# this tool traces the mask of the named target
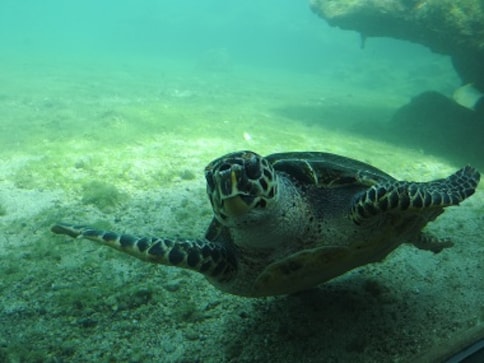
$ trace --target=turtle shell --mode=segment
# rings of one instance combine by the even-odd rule
[[[329,153],[319,152],[290,152],[272,154],[266,157],[276,171],[285,173],[291,176],[297,182],[308,185],[314,185],[328,187],[334,187],[354,185],[357,186],[370,186],[387,181],[391,181],[395,180],[392,176],[368,164],[342,156]]]

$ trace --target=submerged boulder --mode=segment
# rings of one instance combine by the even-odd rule
[[[309,0],[312,10],[327,21],[331,25],[345,29],[357,31],[362,35],[362,39],[379,36],[396,38],[422,44],[428,47],[433,51],[451,56],[456,70],[464,83],[472,83],[479,89],[484,90],[484,1],[478,0],[456,1],[452,0]]]

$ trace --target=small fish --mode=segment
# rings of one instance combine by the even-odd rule
[[[252,141],[252,137],[248,132],[244,131],[243,133],[243,137],[245,141],[249,142]]]
[[[479,91],[471,82],[455,90],[453,96],[454,101],[460,105],[468,109],[476,111],[477,106],[480,102],[484,102],[484,94]]]

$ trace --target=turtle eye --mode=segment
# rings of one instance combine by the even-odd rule
[[[225,163],[221,165],[218,169],[219,172],[223,172],[231,169],[231,164],[227,163]]]
[[[209,190],[214,190],[215,186],[214,178],[213,177],[213,173],[211,171],[207,171],[205,174],[206,182],[207,180],[207,185]]]
[[[268,185],[266,181],[267,180],[262,179],[261,178],[259,182],[261,187],[262,187],[263,191],[267,191],[268,187]]]
[[[251,155],[251,157],[245,161],[245,170],[246,174],[249,179],[258,179],[261,175],[261,170],[258,159],[255,155]]]

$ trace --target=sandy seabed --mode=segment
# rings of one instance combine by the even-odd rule
[[[172,268],[146,264],[86,241],[74,241],[50,234],[49,225],[59,220],[91,224],[133,234],[195,237],[202,236],[212,216],[203,181],[203,167],[214,158],[233,150],[250,149],[262,154],[285,151],[308,150],[332,152],[362,160],[380,168],[398,178],[423,181],[447,176],[460,167],[439,156],[372,137],[372,128],[389,119],[393,111],[410,98],[415,86],[406,74],[370,91],[367,76],[349,70],[338,73],[300,74],[271,70],[237,69],[225,73],[209,72],[185,65],[127,62],[113,68],[105,64],[52,65],[48,62],[5,63],[2,67],[0,101],[0,348],[0,362],[344,362],[387,362],[430,361],[484,333],[483,243],[484,219],[484,187],[459,207],[450,208],[428,227],[438,237],[451,238],[455,246],[435,255],[404,244],[381,263],[361,267],[315,289],[298,295],[258,299],[239,298],[217,291],[197,274]],[[379,74],[395,70],[375,67],[374,72]]]

